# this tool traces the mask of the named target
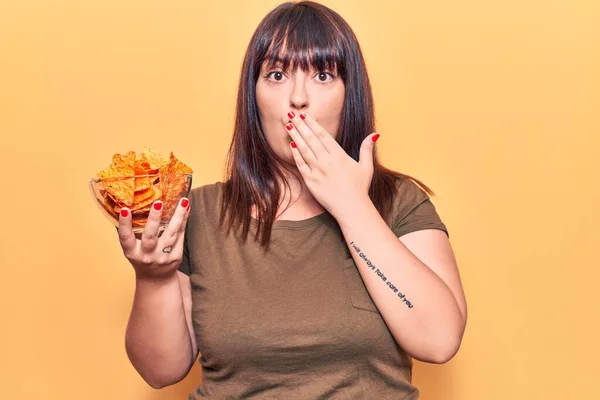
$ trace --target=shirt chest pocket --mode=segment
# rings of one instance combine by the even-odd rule
[[[344,281],[349,298],[353,307],[359,309],[379,313],[378,309],[372,300],[359,272],[353,260],[348,260],[343,269]]]

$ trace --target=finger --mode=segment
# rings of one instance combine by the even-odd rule
[[[119,234],[119,240],[122,248],[125,254],[131,253],[135,249],[136,243],[136,239],[133,233],[131,217],[131,211],[125,207],[121,209],[119,215],[119,219],[118,223],[119,225],[117,229]]]
[[[182,234],[186,232],[186,228],[191,212],[191,204],[192,203],[188,204],[186,212],[184,216],[183,222],[181,226],[180,231]]]
[[[174,251],[179,252],[175,254],[183,254],[183,249],[184,245],[185,237],[187,222],[189,219],[190,212],[191,208],[189,204],[188,206],[184,218],[182,225],[181,224],[179,235],[178,235],[174,245]]]
[[[359,155],[359,164],[363,165],[371,169],[373,166],[373,156],[375,145],[375,143],[381,135],[375,133],[368,136],[364,139],[361,145]]]
[[[297,166],[301,174],[306,178],[310,175],[312,171],[303,158],[301,154],[296,146],[295,142],[291,142],[290,146],[291,146],[292,155]]]
[[[285,127],[291,137],[295,143],[299,152],[302,156],[303,160],[311,167],[318,165],[318,160],[313,152],[296,129],[292,123],[288,123]]]
[[[305,113],[301,113],[299,116],[300,120],[304,124],[313,132],[315,136],[319,139],[323,146],[329,154],[334,155],[343,153],[346,154],[343,149],[332,135],[326,130],[313,118],[309,115]]]
[[[325,147],[321,140],[305,122],[301,119],[299,115],[295,115],[292,111],[288,115],[288,116],[295,129],[299,132],[301,136],[304,140],[307,145],[311,150],[317,159],[322,159],[330,154]]]
[[[163,233],[162,237],[172,238],[178,235],[181,229],[185,216],[190,205],[189,203],[189,199],[185,198],[181,198],[179,203],[167,227]]]
[[[155,248],[157,243],[160,224],[163,207],[163,202],[159,200],[154,202],[149,213],[148,219],[142,235],[141,243],[141,247],[144,252],[152,252]]]

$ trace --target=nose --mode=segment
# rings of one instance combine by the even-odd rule
[[[293,85],[292,92],[290,96],[290,107],[295,110],[302,110],[308,108],[309,104],[309,97],[308,93],[306,89],[306,83],[302,76],[296,76],[296,78]]]

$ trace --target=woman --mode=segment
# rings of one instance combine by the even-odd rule
[[[189,199],[184,198],[163,235],[157,235],[162,205],[157,201],[140,240],[131,233],[131,215],[125,208],[120,218],[120,242],[136,273],[136,292],[126,337],[127,352],[134,367],[153,388],[175,384],[186,376],[201,350],[202,382],[188,398],[351,399],[418,399],[418,389],[411,384],[412,358],[439,364],[451,359],[459,348],[466,322],[466,302],[447,232],[427,194],[433,193],[417,179],[381,167],[376,156],[372,94],[360,47],[350,27],[336,12],[316,3],[305,1],[280,5],[263,19],[252,38],[243,63],[237,106],[237,115],[225,181],[193,189]]]

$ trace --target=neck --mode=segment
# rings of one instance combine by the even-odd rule
[[[277,214],[281,217],[285,216],[285,219],[304,219],[321,213],[325,210],[318,201],[317,201],[305,184],[303,180],[298,180],[293,174],[287,178],[291,189],[289,191],[282,181],[279,183],[282,196],[280,200],[280,205],[278,209]]]
[[[295,220],[300,220],[309,218],[324,212],[325,210],[321,205],[314,197],[306,186],[303,180],[298,180],[293,174],[288,177],[290,189],[285,186],[283,182],[279,182],[280,190],[282,194],[276,215],[276,219]],[[253,205],[251,215],[256,218],[257,214]]]

